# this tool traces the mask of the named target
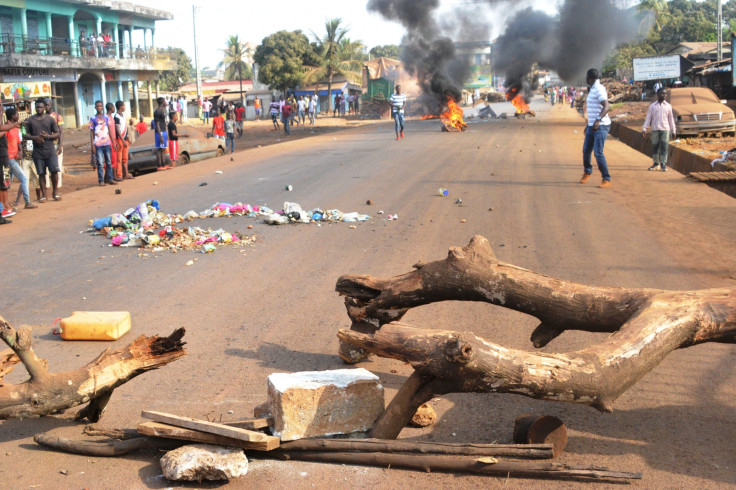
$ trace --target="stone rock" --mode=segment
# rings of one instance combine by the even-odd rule
[[[168,452],[161,458],[160,463],[164,477],[173,481],[181,481],[226,480],[245,475],[248,469],[248,461],[242,449],[237,448],[203,444],[192,444]]]
[[[431,425],[435,423],[437,415],[433,408],[425,403],[420,406],[415,413],[410,421],[410,425],[417,427],[426,427]]]
[[[273,374],[268,377],[268,398],[269,408],[274,424],[272,431],[274,435],[280,436],[282,441],[288,441],[311,437],[369,431],[378,417],[384,411],[384,393],[379,378],[363,368],[339,370]]]
[[[254,418],[271,418],[270,407],[268,401],[267,401],[260,404],[254,408]]]

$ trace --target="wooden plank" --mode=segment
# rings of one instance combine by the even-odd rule
[[[280,444],[280,438],[253,431],[211,422],[193,419],[160,412],[150,411],[142,411],[141,416],[146,419],[162,423],[231,438],[240,440],[247,444],[244,448],[268,451],[277,448]]]
[[[271,418],[251,418],[235,421],[229,422],[225,422],[222,424],[232,427],[238,427],[244,429],[253,430],[257,430],[269,427],[274,424]]]
[[[138,425],[137,429],[139,433],[148,436],[197,442],[237,447],[247,449],[252,449],[247,442],[232,438],[193,430],[155,422],[143,422]]]

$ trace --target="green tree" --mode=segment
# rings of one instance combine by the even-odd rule
[[[369,52],[371,58],[385,57],[389,58],[398,59],[400,51],[399,46],[395,45],[380,45],[372,48]]]
[[[362,50],[362,43],[358,41],[352,41],[347,37],[348,29],[341,27],[342,19],[338,18],[326,20],[325,27],[325,33],[321,38],[315,34],[315,49],[318,59],[318,65],[308,69],[305,75],[305,83],[313,83],[326,78],[328,87],[328,95],[327,111],[331,111],[331,90],[333,79],[337,75],[346,77],[349,81],[354,82],[360,79],[362,64],[360,59],[355,59]]]
[[[225,67],[225,72],[224,76],[225,80],[239,80],[240,84],[241,103],[245,107],[245,98],[242,84],[243,78],[252,78],[252,72],[249,61],[251,57],[250,49],[247,47],[245,42],[240,42],[238,35],[228,37],[226,48],[222,50],[224,55],[223,59],[218,65],[218,67]]]
[[[193,76],[192,62],[183,49],[177,48],[168,48],[172,52],[176,63],[175,68],[171,70],[162,71],[159,76],[159,80],[160,88],[164,91],[174,91],[181,85],[191,81]]]
[[[269,85],[269,89],[280,89],[286,92],[289,88],[293,88],[301,84],[304,78],[305,66],[313,53],[307,36],[299,30],[290,32],[282,30],[266,37],[256,49],[254,55],[254,61],[259,64],[259,80]]]

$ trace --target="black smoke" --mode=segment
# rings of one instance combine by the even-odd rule
[[[543,12],[528,8],[518,12],[510,18],[503,33],[497,40],[494,47],[494,69],[507,77],[507,85],[525,77],[536,63],[540,68],[555,71],[561,79],[570,83],[581,82],[588,68],[599,68],[607,53],[618,44],[631,39],[636,35],[638,25],[634,9],[622,10],[605,0],[565,0],[556,16],[552,17]]]
[[[437,21],[436,15],[440,5],[440,0],[368,0],[367,10],[378,12],[386,19],[400,22],[407,30],[402,42],[400,57],[408,71],[417,77],[428,108],[437,103],[443,104],[448,95],[458,100],[469,69],[469,58],[457,55],[456,42],[490,41],[494,26],[494,19],[508,18],[504,30],[493,45],[493,74],[506,76],[507,86],[523,84],[527,87],[526,78],[534,65],[557,72],[562,79],[571,83],[581,82],[588,68],[600,66],[607,52],[619,43],[632,39],[636,33],[637,25],[634,9],[622,10],[615,7],[611,0],[564,0],[555,16],[530,8],[531,0],[491,0],[458,3],[450,14]]]

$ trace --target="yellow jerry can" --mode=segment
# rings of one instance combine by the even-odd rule
[[[61,337],[66,340],[117,340],[131,329],[131,320],[130,313],[126,311],[110,312],[94,312],[78,311],[73,313],[70,317],[65,318],[60,321],[61,331]]]

